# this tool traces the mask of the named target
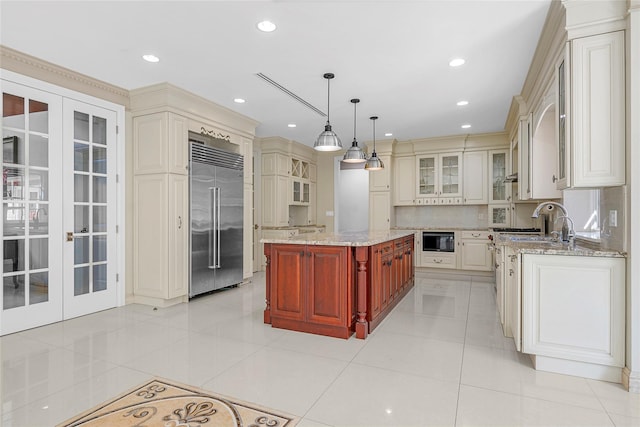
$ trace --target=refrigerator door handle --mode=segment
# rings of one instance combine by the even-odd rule
[[[220,213],[221,201],[221,188],[217,186],[216,190],[217,196],[217,200],[216,204],[217,208],[217,219],[216,223],[217,229],[216,234],[217,232],[216,240],[217,244],[216,253],[216,268],[221,268],[220,256],[221,256],[220,246],[221,238],[221,217]]]
[[[208,269],[216,269],[216,259],[217,255],[216,250],[219,246],[217,240],[218,235],[217,231],[218,225],[218,220],[217,215],[219,211],[218,207],[217,188],[215,187],[209,187],[210,207],[210,219],[211,221],[209,229],[208,250]]]

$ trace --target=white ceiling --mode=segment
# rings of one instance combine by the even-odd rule
[[[178,1],[38,2],[1,0],[0,5],[0,44],[127,89],[133,89],[164,81],[169,82],[259,121],[258,136],[283,136],[311,146],[324,127],[326,119],[254,76],[260,71],[324,112],[327,108],[327,81],[321,76],[328,71],[337,76],[331,82],[330,122],[347,147],[353,138],[353,98],[358,98],[357,137],[362,142],[372,139],[371,114],[380,117],[376,124],[376,139],[386,139],[383,133],[390,132],[398,140],[503,130],[512,97],[521,91],[551,0],[339,1]],[[255,24],[267,18],[279,26],[274,33],[261,33]],[[161,62],[151,65],[140,58],[145,52],[160,56]],[[454,57],[466,58],[466,65],[454,69],[447,65]],[[457,100],[469,100],[467,107],[456,107]],[[245,105],[232,102],[236,97],[247,99]],[[465,122],[473,125],[468,131],[460,128]],[[297,124],[296,128],[287,128],[288,122]]]

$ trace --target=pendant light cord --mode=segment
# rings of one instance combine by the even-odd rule
[[[354,104],[354,141],[356,141],[356,122],[357,116],[356,112],[357,106],[357,102],[353,102]]]
[[[375,123],[376,119],[371,120],[373,121],[373,151],[375,154],[375,145],[376,141],[375,136]]]
[[[330,122],[330,80],[332,79],[328,78],[327,79],[328,87],[328,91],[327,100],[328,98],[327,107],[327,123],[329,126]]]

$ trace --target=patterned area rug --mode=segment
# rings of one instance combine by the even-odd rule
[[[293,427],[298,423],[299,418],[235,399],[210,393],[203,390],[162,379],[154,379],[61,424],[57,427],[83,426],[102,427],[144,426],[175,427]]]

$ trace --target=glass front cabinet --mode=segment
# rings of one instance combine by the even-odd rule
[[[497,204],[495,205],[489,205],[489,211],[488,215],[489,223],[489,227],[507,227],[511,226],[511,216],[512,204]]]
[[[509,156],[509,150],[494,150],[489,152],[489,174],[491,182],[490,183],[489,204],[510,202],[512,197],[512,187],[511,182],[505,182],[505,178],[510,174],[509,165],[511,162]]]
[[[462,168],[462,153],[456,152],[457,153],[436,154],[417,156],[416,161],[416,190],[417,204],[461,204],[462,198],[461,172]]]

